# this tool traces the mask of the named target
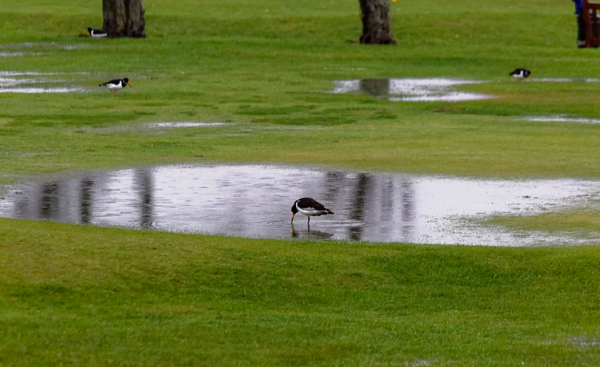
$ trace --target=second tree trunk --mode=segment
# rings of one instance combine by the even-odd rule
[[[363,31],[360,39],[360,43],[365,44],[396,44],[396,42],[393,38],[390,25],[390,16],[389,18],[390,5],[388,0],[359,0],[361,11],[361,15],[363,26]]]
[[[123,37],[146,38],[145,29],[144,8],[142,0],[103,0],[103,31],[107,32],[110,38]]]

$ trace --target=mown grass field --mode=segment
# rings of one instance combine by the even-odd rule
[[[60,94],[0,94],[0,183],[9,184],[20,177],[55,171],[129,167],[144,164],[182,162],[255,162],[313,164],[368,170],[495,177],[600,178],[600,137],[598,125],[523,121],[517,117],[561,115],[600,118],[599,83],[516,82],[506,75],[516,67],[528,67],[537,78],[600,78],[599,50],[575,48],[576,25],[570,0],[398,2],[392,4],[393,31],[399,46],[362,46],[356,43],[361,29],[356,2],[336,0],[178,1],[146,0],[147,40],[93,40],[80,36],[86,28],[101,25],[101,1],[0,1],[0,52],[31,52],[22,56],[0,57],[0,71],[81,73],[85,87],[93,88],[112,77],[129,77],[132,85],[115,97],[107,91]],[[597,247],[533,248],[482,248],[262,240],[172,234],[1,219],[0,224],[0,365],[260,366],[303,365],[341,366],[470,365],[600,365],[599,254]],[[329,95],[334,79],[434,76],[490,81],[461,89],[493,94],[499,98],[473,102],[398,103],[363,95]],[[538,230],[599,231],[598,210],[594,207],[537,216],[493,219],[494,224]],[[232,122],[236,124],[208,129],[173,129],[159,135],[133,128],[140,123],[162,121]]]

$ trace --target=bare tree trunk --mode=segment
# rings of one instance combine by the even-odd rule
[[[103,27],[103,31],[108,33],[109,38],[123,37],[146,38],[145,29],[144,8],[142,0],[103,0],[103,16],[104,20]]]
[[[393,38],[390,25],[390,16],[389,18],[390,5],[388,0],[359,0],[361,11],[361,15],[363,26],[363,31],[360,39],[360,43],[365,44],[396,44],[396,42]]]

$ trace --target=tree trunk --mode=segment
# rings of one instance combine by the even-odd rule
[[[102,0],[104,21],[103,26],[103,31],[107,33],[109,38],[125,37],[142,38],[146,38],[145,29],[144,8],[142,0]]]
[[[389,10],[390,12],[390,5],[388,0],[359,0],[361,11],[361,15],[363,26],[363,31],[360,39],[360,43],[365,44],[396,44],[396,42],[393,38],[390,25]]]

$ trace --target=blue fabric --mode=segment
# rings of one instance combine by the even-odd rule
[[[580,15],[583,7],[583,0],[571,0],[575,3],[575,7],[576,9],[575,14]]]

